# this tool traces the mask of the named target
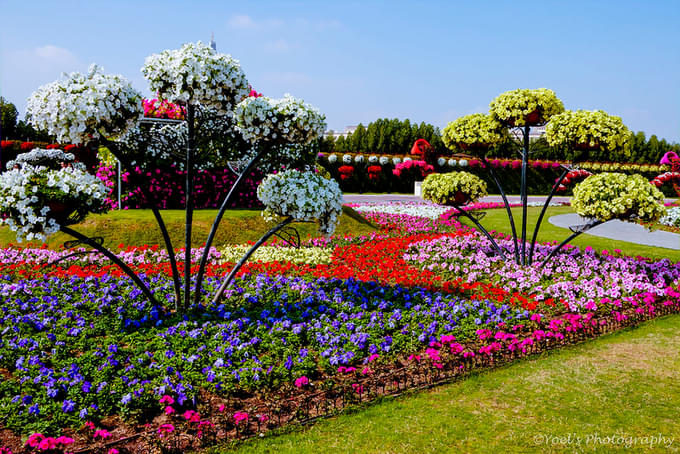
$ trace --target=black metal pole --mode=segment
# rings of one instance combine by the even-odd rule
[[[175,310],[179,310],[179,306],[181,303],[181,290],[180,277],[178,269],[173,246],[166,226],[158,208],[152,203],[151,208],[164,240],[165,248],[168,254],[171,267],[175,296]],[[131,164],[123,157],[118,148],[117,144],[106,139],[102,139],[102,143],[105,145],[118,161],[128,169],[132,170]]]
[[[258,240],[239,261],[231,271],[216,293],[213,299],[213,303],[217,303],[220,299],[225,291],[232,282],[238,271],[254,252],[266,241],[278,231],[294,221],[293,217],[289,217],[276,226],[270,230]]]
[[[518,265],[520,262],[517,233],[514,219],[509,202],[503,189],[493,169],[489,164],[484,155],[482,159],[488,171],[495,183],[500,193],[503,200],[506,211],[510,222],[512,233],[514,245],[514,253],[515,261]]]
[[[550,193],[543,206],[537,222],[534,229],[530,247],[528,262],[530,266],[533,262],[533,255],[534,253],[537,235],[539,230],[546,211],[549,205],[551,200],[555,194],[559,186],[570,170],[565,168],[563,172],[552,188]]]
[[[193,166],[194,128],[194,107],[191,103],[187,103],[187,119],[188,135],[185,166],[186,177],[185,182],[185,244],[184,267],[184,302],[183,309],[185,310],[189,307],[190,301],[191,252],[192,227],[193,217]]]
[[[262,156],[268,151],[268,147],[264,146],[248,164],[238,177],[232,186],[229,192],[225,198],[214,220],[203,250],[196,281],[194,303],[198,304],[200,297],[200,289],[203,283],[206,266],[210,248],[212,244],[218,228],[223,216],[227,209],[232,197],[235,193],[237,187],[245,176]]]
[[[104,255],[127,274],[150,301],[160,305],[160,304],[155,298],[149,288],[133,270],[119,258],[109,250],[92,239],[66,226],[61,226],[60,230],[65,233],[72,236],[82,242],[86,244]]]
[[[522,226],[521,265],[526,266],[526,246],[527,214],[527,189],[526,185],[529,150],[529,134],[530,126],[526,123],[523,130],[522,170],[521,171],[521,189],[522,211]]]
[[[450,204],[455,208],[463,215],[469,218],[485,236],[489,239],[492,244],[492,246],[499,254],[504,260],[507,260],[505,253],[502,250],[497,243],[486,229],[471,215],[467,211],[463,210],[461,206],[456,204]]]

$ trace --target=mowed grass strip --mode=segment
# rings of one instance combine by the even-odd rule
[[[351,414],[345,414],[321,421],[308,428],[297,428],[289,433],[250,440],[236,447],[213,448],[210,453],[438,453],[464,452],[468,453],[583,452],[678,452],[680,448],[680,427],[677,423],[680,393],[680,316],[676,315],[647,322],[636,329],[630,329],[579,345],[567,347],[496,369],[477,374],[460,381],[430,390],[383,401]]]
[[[164,244],[163,239],[151,210],[114,210],[102,215],[90,215],[83,223],[70,227],[92,237],[103,237],[105,246],[116,249],[119,244],[134,246]],[[225,212],[213,244],[217,246],[229,244],[242,244],[248,241],[256,241],[276,224],[266,224],[261,216],[261,210],[243,209],[233,209]],[[378,226],[371,223],[352,208],[343,207],[343,213],[335,235],[366,235],[379,230]],[[198,247],[204,244],[218,210],[198,210],[193,213],[192,234],[192,246]],[[183,210],[162,210],[161,213],[175,248],[184,247],[185,214]],[[312,236],[319,236],[316,223],[294,223],[302,239]],[[47,244],[50,248],[57,249],[66,241],[73,240],[70,236],[60,232],[48,238]],[[17,244],[15,234],[3,226],[0,230],[0,247],[7,247],[10,243]]]

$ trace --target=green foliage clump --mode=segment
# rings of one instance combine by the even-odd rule
[[[562,101],[558,99],[552,90],[544,88],[538,89],[519,89],[510,91],[503,93],[494,99],[490,104],[490,113],[493,118],[501,122],[512,126],[519,127],[529,124],[531,126],[545,124],[551,117],[564,111],[564,107]]]
[[[490,147],[502,142],[508,139],[507,129],[489,115],[479,113],[461,117],[456,120],[449,123],[444,129],[442,133],[442,139],[445,145],[450,149],[461,148],[465,150],[484,152]]]
[[[428,200],[441,205],[464,204],[462,203],[474,202],[488,194],[486,183],[477,176],[467,172],[451,172],[449,173],[428,175],[422,183],[422,195],[424,199]]]
[[[576,148],[600,150],[610,152],[626,150],[631,139],[632,134],[619,117],[610,115],[601,110],[596,111],[579,110],[575,111],[566,111],[552,117],[546,128],[546,138],[549,145],[554,146],[565,145]]]
[[[579,215],[605,221],[613,219],[630,220],[633,216],[645,221],[656,221],[667,212],[663,205],[664,195],[640,175],[628,175],[620,173],[602,173],[588,177],[574,188],[571,204],[574,209]]]

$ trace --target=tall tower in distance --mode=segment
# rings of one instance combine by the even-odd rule
[[[210,47],[214,50],[216,50],[216,44],[214,38],[214,33],[211,33]]]

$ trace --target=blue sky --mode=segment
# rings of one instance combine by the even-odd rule
[[[428,122],[440,127],[462,115],[487,111],[489,102],[501,92],[518,88],[552,88],[568,109],[602,109],[621,118],[630,129],[676,142],[680,139],[680,0],[616,1],[586,0],[529,2],[495,1],[357,2],[305,1],[125,1],[26,1],[0,0],[3,26],[0,30],[0,94],[17,105],[23,116],[26,98],[40,85],[58,79],[62,72],[85,71],[93,61],[103,66],[106,72],[123,74],[144,94],[150,93],[140,71],[146,56],[193,41],[208,41],[214,32],[218,50],[238,58],[252,86],[267,96],[279,97],[288,92],[318,107],[326,115],[329,127],[336,130],[384,117]]]

